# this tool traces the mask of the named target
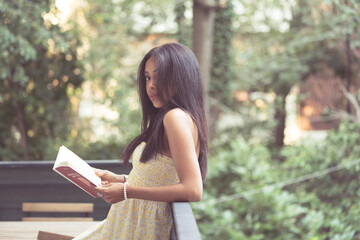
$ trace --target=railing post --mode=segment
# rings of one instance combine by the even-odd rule
[[[192,210],[191,206],[189,202],[175,202],[171,203],[172,208],[173,226],[171,234],[171,240],[201,240],[201,236],[194,216]]]

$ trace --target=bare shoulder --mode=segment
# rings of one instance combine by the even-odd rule
[[[185,148],[186,149],[195,149],[195,155],[193,155],[198,157],[200,147],[198,138],[198,134],[197,127],[190,114],[183,110],[178,108],[171,110],[165,114],[163,122],[165,130],[165,135],[169,143],[171,149],[181,149],[180,152],[186,152]],[[173,152],[170,154],[174,154]]]
[[[164,117],[164,125],[176,125],[181,124],[179,125],[185,124],[191,126],[193,125],[193,123],[192,119],[188,113],[179,108],[175,108],[166,113]]]

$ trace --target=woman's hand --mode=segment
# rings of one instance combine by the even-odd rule
[[[117,182],[119,183],[108,183],[99,187],[95,187],[96,191],[102,194],[102,198],[107,202],[113,204],[124,200],[124,185],[125,184]]]
[[[124,176],[116,174],[110,171],[106,170],[98,169],[94,168],[95,174],[100,177],[102,181],[102,185],[105,185],[109,183],[114,183],[119,182],[124,183]]]

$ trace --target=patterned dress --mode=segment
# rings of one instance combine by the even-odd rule
[[[75,240],[85,239],[118,240],[128,240],[132,239],[145,240],[155,240],[169,239],[172,225],[171,210],[170,203],[164,202],[159,202],[136,199],[129,199],[112,205],[106,219],[75,238]],[[133,168],[130,173],[127,181],[129,185],[138,186],[154,187],[174,184],[180,182],[172,158],[158,154],[155,158],[143,163],[139,161],[146,143],[144,141],[135,149],[131,157]]]

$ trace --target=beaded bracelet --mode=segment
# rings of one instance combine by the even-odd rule
[[[127,195],[126,188],[127,182],[125,182],[123,187],[124,191],[124,200],[127,200]]]

